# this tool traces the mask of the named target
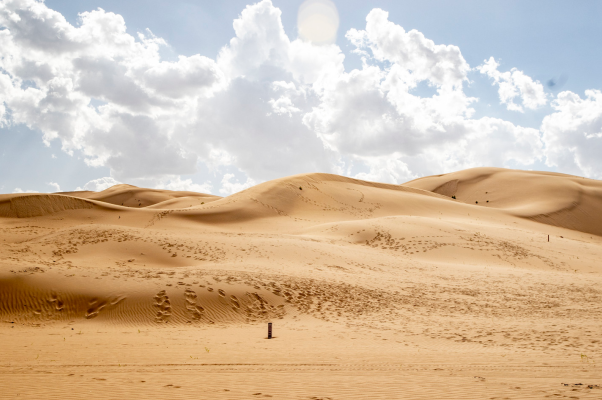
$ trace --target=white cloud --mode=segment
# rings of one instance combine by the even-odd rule
[[[218,89],[224,78],[221,72],[214,61],[206,57],[198,55],[194,55],[190,57],[179,56],[178,62],[173,63],[167,62],[163,62],[153,65],[149,68],[142,68],[143,80],[149,88],[153,89],[157,94],[176,99],[186,96],[196,97],[201,93],[209,93],[214,89]]]
[[[507,165],[511,162],[528,165],[541,158],[542,144],[537,130],[523,128],[506,121],[492,118],[471,119],[474,111],[470,106],[476,99],[466,96],[462,86],[469,68],[457,47],[435,44],[416,31],[407,32],[387,20],[387,13],[374,9],[368,16],[365,31],[351,30],[347,36],[362,52],[365,61],[362,69],[340,74],[321,94],[320,103],[304,116],[305,124],[320,136],[327,147],[362,163],[370,170],[356,176],[363,179],[370,178],[392,182],[431,173],[437,173],[482,165]],[[435,94],[430,97],[419,96],[413,91],[421,81],[435,89]],[[381,66],[382,62],[390,63],[388,67]]]
[[[0,31],[4,47],[11,55],[0,60],[0,65],[8,74],[0,74],[0,95],[12,113],[12,122],[25,124],[44,133],[45,142],[59,139],[65,152],[82,152],[88,165],[109,167],[114,178],[120,181],[152,180],[160,177],[194,173],[199,162],[210,164],[215,151],[225,154],[245,173],[261,180],[274,178],[282,173],[292,173],[310,170],[330,170],[330,162],[320,140],[300,122],[301,116],[292,117],[311,106],[316,96],[306,96],[305,84],[317,84],[329,74],[325,70],[342,70],[343,55],[336,45],[318,47],[298,41],[291,43],[283,30],[279,10],[266,1],[247,7],[234,23],[237,36],[221,51],[217,61],[198,55],[179,58],[177,62],[162,62],[158,50],[165,42],[147,33],[136,38],[127,34],[122,16],[99,10],[81,14],[81,25],[72,27],[60,14],[33,0],[3,2],[0,9],[0,24],[8,29]],[[30,79],[36,84],[32,87],[21,89],[23,81]],[[39,39],[34,31],[44,32],[45,37]]]
[[[39,193],[39,192],[32,190],[23,190],[20,188],[15,188],[13,191],[13,193]]]
[[[492,56],[489,60],[485,60],[483,64],[476,69],[494,79],[494,85],[498,84],[499,88],[498,91],[501,103],[506,105],[509,110],[522,112],[524,111],[522,106],[514,103],[514,99],[520,96],[523,106],[530,109],[535,109],[547,103],[547,98],[543,86],[539,81],[535,81],[531,78],[515,68],[510,71],[504,72],[498,71],[499,64]]]
[[[228,195],[239,192],[257,184],[253,179],[249,178],[243,183],[239,183],[238,181],[233,181],[235,175],[231,173],[226,173],[223,177],[221,183],[221,187],[219,191],[222,195]]]
[[[52,187],[54,188],[54,192],[61,192],[60,185],[58,183],[52,182],[48,182],[47,184]]]
[[[163,189],[175,191],[189,191],[201,193],[211,193],[213,187],[210,182],[206,182],[203,184],[199,184],[193,183],[192,179],[182,179],[178,176],[174,176],[163,180],[154,186],[157,189]]]
[[[408,181],[416,177],[409,169],[407,164],[401,160],[400,156],[394,155],[387,157],[367,157],[361,158],[362,163],[370,170],[367,172],[362,172],[355,174],[354,178],[371,181],[396,184],[396,183]]]
[[[281,96],[276,100],[272,99],[268,102],[271,106],[274,113],[279,114],[285,114],[290,117],[294,113],[300,112],[301,110],[299,108],[295,107],[290,98],[285,96]]]
[[[214,61],[200,56],[182,57],[175,63],[161,62],[158,49],[166,43],[149,33],[135,38],[126,32],[125,22],[121,16],[100,10],[80,14],[80,24],[77,28],[69,24],[62,15],[33,0],[10,0],[0,4],[0,26],[6,27],[0,34],[4,52],[11,56],[0,59],[0,68],[7,72],[0,81],[0,94],[4,103],[12,111],[12,123],[23,123],[34,129],[41,129],[46,141],[60,139],[65,152],[82,151],[89,165],[107,165],[118,180],[172,173],[194,173],[197,157],[180,143],[171,140],[175,123],[184,118],[197,98],[211,95],[211,90],[222,81]],[[106,104],[97,108],[90,106],[92,99]],[[24,90],[22,84],[27,81],[34,83]],[[194,100],[189,99],[192,92],[196,95]]]
[[[586,90],[584,100],[578,95],[569,91],[561,92],[552,103],[555,112],[545,117],[541,128],[546,146],[547,165],[559,167],[558,168],[569,173],[579,174],[598,179],[602,179],[602,92],[598,90]]]
[[[287,64],[289,59],[288,52],[290,41],[284,31],[281,21],[281,11],[273,6],[271,1],[262,1],[254,5],[246,7],[242,12],[240,17],[234,21],[233,25],[236,36],[220,51],[217,62],[228,78],[232,79],[243,76],[253,79],[266,79],[273,80],[281,67]]]
[[[100,9],[80,14],[80,24],[73,26],[43,3],[33,0],[4,0],[0,7],[0,47],[6,56],[0,59],[0,124],[24,124],[43,133],[45,141],[59,140],[65,152],[82,155],[88,165],[109,167],[111,176],[88,182],[83,188],[99,191],[121,181],[168,189],[230,194],[262,181],[296,173],[316,171],[342,173],[353,163],[362,178],[398,182],[418,176],[480,165],[529,165],[542,158],[544,145],[550,161],[559,166],[552,146],[563,133],[544,127],[543,143],[539,131],[494,118],[475,119],[472,104],[478,100],[463,92],[471,71],[458,46],[435,43],[416,30],[407,31],[389,20],[386,12],[377,8],[367,15],[365,29],[351,29],[345,36],[363,57],[363,68],[345,71],[343,51],[335,44],[317,46],[304,40],[290,40],[282,26],[280,10],[267,0],[246,7],[233,23],[235,35],[214,60],[198,54],[168,62],[161,59],[160,49],[167,44],[149,31],[133,36],[127,33],[123,17]],[[535,108],[547,102],[543,87],[520,71],[498,72],[498,63],[492,58],[478,68],[499,84],[501,101],[512,109]],[[199,166],[205,166],[216,178],[215,182],[198,183],[180,176],[194,174]],[[566,114],[559,94],[557,113]],[[434,94],[420,95],[422,86],[428,87]],[[587,150],[577,150],[571,154],[583,158]]]
[[[380,9],[373,9],[367,16],[366,30],[360,31],[352,28],[345,36],[360,50],[370,48],[376,60],[393,62],[403,67],[404,74],[400,77],[406,85],[413,87],[418,82],[427,80],[437,86],[461,86],[470,68],[457,46],[449,45],[438,45],[426,38],[421,32],[414,30],[407,32],[400,26],[388,20],[388,13]]]

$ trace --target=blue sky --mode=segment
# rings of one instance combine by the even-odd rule
[[[398,183],[421,176],[477,166],[493,166],[557,171],[596,178],[602,178],[602,74],[598,73],[602,58],[602,3],[597,1],[569,2],[529,1],[480,2],[407,1],[335,2],[340,22],[335,43],[318,45],[298,38],[298,11],[303,1],[244,2],[174,1],[121,1],[5,0],[0,7],[0,21],[6,45],[1,46],[0,122],[0,192],[102,189],[118,181],[159,188],[198,190],[225,195],[263,181],[290,174],[317,171],[336,173],[365,179]],[[89,18],[84,22],[79,14],[100,9]],[[234,32],[233,21],[237,20],[243,32]],[[369,29],[366,18],[375,22]]]

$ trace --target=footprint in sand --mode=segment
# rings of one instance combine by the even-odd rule
[[[97,317],[102,310],[107,306],[114,307],[120,303],[125,300],[126,296],[118,296],[108,299],[104,299],[92,298],[89,302],[89,307],[86,312],[85,317],[87,319],[91,319]]]
[[[231,296],[230,297],[231,301],[233,310],[238,312],[240,309],[240,304],[237,297],[233,295]]]
[[[218,293],[218,300],[221,304],[225,306],[229,306],[233,308],[234,310],[234,308],[231,304],[230,299],[226,296],[226,292],[222,289],[218,289],[217,291]]]
[[[186,301],[186,309],[190,312],[191,320],[196,321],[200,320],[204,312],[204,308],[201,306],[196,304],[197,295],[194,291],[190,289],[186,289],[185,293]]]
[[[54,307],[56,311],[61,311],[64,309],[64,305],[63,301],[60,300],[58,296],[55,292],[53,292],[50,297],[47,301],[52,304],[54,304]]]
[[[106,301],[98,300],[100,299],[93,298],[89,303],[89,307],[85,315],[85,319],[90,319],[95,318],[99,314],[102,309],[106,307],[107,303]]]
[[[164,322],[164,323],[168,322],[172,314],[171,309],[171,304],[169,298],[166,294],[166,290],[162,290],[154,296],[155,303],[154,306],[160,308],[156,315],[155,320],[157,322]]]
[[[285,313],[284,305],[275,306],[271,305],[261,296],[257,293],[247,293],[247,299],[244,303],[247,317],[254,319],[256,318],[277,317],[282,317]]]

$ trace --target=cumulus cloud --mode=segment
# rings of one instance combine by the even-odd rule
[[[174,99],[190,96],[194,97],[203,94],[207,94],[214,90],[218,89],[224,81],[223,75],[213,60],[199,55],[194,55],[190,57],[179,56],[178,62],[161,62],[151,66],[150,68],[143,68],[142,78],[147,87],[151,89],[157,94]]]
[[[21,123],[43,132],[45,141],[60,140],[64,150],[70,153],[81,152],[89,166],[107,166],[117,181],[145,180],[152,185],[161,184],[165,177],[195,173],[198,163],[212,164],[215,152],[223,154],[244,174],[259,180],[275,178],[281,174],[315,170],[331,170],[329,156],[318,138],[301,123],[300,107],[310,107],[316,96],[308,95],[303,85],[316,84],[328,74],[322,70],[342,69],[342,53],[336,46],[317,47],[306,43],[291,43],[283,30],[279,11],[267,0],[246,8],[234,23],[236,37],[223,48],[216,61],[200,55],[179,58],[176,62],[162,61],[158,51],[166,43],[149,32],[134,37],[128,34],[122,17],[101,9],[81,14],[79,26],[71,26],[62,15],[33,0],[11,0],[0,5],[1,40],[10,56],[1,59],[0,90],[2,104],[9,108],[12,123]],[[9,117],[2,108],[2,121]]]
[[[54,192],[61,192],[60,185],[58,183],[54,182],[48,182],[48,185],[54,188]]]
[[[221,182],[222,186],[219,192],[224,195],[229,195],[238,192],[253,186],[257,183],[253,179],[249,178],[243,183],[238,182],[238,180],[235,180],[235,175],[231,173],[226,173],[223,177]]]
[[[369,48],[372,52],[374,58],[380,61],[389,61],[403,67],[403,75],[400,76],[408,86],[412,86],[421,81],[427,80],[432,83],[439,86],[461,86],[470,68],[457,46],[437,44],[426,38],[421,32],[414,30],[407,32],[400,26],[388,20],[388,13],[380,9],[373,9],[366,18],[366,30],[351,29],[346,36],[360,51]]]
[[[0,4],[0,25],[6,28],[0,31],[0,40],[7,55],[0,62],[3,71],[0,92],[3,102],[11,111],[12,123],[20,123],[42,131],[47,142],[56,139],[61,141],[63,149],[69,152],[82,151],[89,166],[107,165],[117,179],[127,179],[173,173],[180,174],[194,172],[198,156],[187,151],[182,144],[171,140],[174,123],[190,110],[188,98],[193,91],[197,97],[209,96],[213,87],[219,85],[221,77],[214,61],[200,56],[182,57],[175,63],[161,62],[158,49],[166,43],[149,33],[134,38],[126,32],[125,22],[121,16],[100,9],[80,14],[80,24],[76,27],[68,23],[61,14],[34,0],[10,0]],[[95,101],[103,105],[96,107],[91,104]]]
[[[470,69],[457,47],[435,44],[416,31],[405,32],[403,28],[389,21],[387,12],[377,9],[369,12],[365,31],[352,30],[346,35],[358,48],[364,58],[363,69],[340,74],[321,93],[320,104],[304,115],[304,123],[320,136],[327,147],[364,164],[370,171],[361,173],[358,177],[394,182],[426,174],[484,165],[506,165],[510,162],[527,165],[541,158],[542,146],[537,129],[526,129],[496,118],[471,119],[474,112],[470,105],[478,99],[467,97],[463,90],[463,84]],[[416,95],[414,90],[422,82],[435,89],[435,94],[430,97]]]
[[[602,179],[602,112],[602,92],[598,90],[586,90],[584,99],[570,91],[561,92],[552,103],[555,112],[545,117],[542,124],[543,138],[546,144],[546,161],[549,166],[555,166],[566,172]]]
[[[15,188],[13,191],[13,193],[17,194],[24,193],[38,193],[37,191],[31,190],[24,190],[20,188]]]
[[[543,86],[539,81],[535,81],[531,78],[515,68],[511,69],[511,71],[503,72],[498,71],[499,63],[492,57],[481,65],[477,68],[481,73],[493,78],[495,84],[499,86],[498,91],[501,103],[506,105],[507,109],[515,111],[524,112],[523,106],[530,109],[535,109],[547,103],[547,98]],[[520,97],[522,106],[514,103],[515,98]]]
[[[34,0],[7,0],[0,3],[0,45],[5,56],[0,59],[0,125],[22,124],[42,132],[45,142],[59,140],[64,151],[83,156],[87,165],[109,167],[111,176],[85,183],[85,190],[101,190],[119,182],[131,181],[151,187],[229,194],[265,180],[302,172],[356,173],[359,178],[397,182],[428,174],[482,165],[529,165],[543,157],[545,144],[538,129],[525,128],[497,118],[473,118],[476,99],[463,92],[472,70],[457,46],[433,42],[415,29],[408,31],[389,20],[386,12],[376,8],[367,15],[365,29],[351,29],[345,36],[362,58],[362,68],[345,71],[343,51],[334,43],[318,46],[307,41],[289,39],[282,26],[280,10],[267,0],[246,7],[233,23],[235,35],[221,50],[215,60],[199,54],[168,61],[161,59],[160,49],[167,44],[149,31],[130,36],[122,16],[99,9],[81,14],[77,26],[70,25],[61,14]],[[478,69],[499,84],[501,101],[512,109],[535,108],[547,102],[542,85],[517,70],[498,72],[499,64],[492,58]],[[202,164],[217,180],[200,183],[182,177],[195,173]],[[562,99],[559,95],[556,113],[565,113]],[[430,87],[433,95],[421,95],[420,86]]]
[[[193,183],[192,179],[183,179],[179,176],[175,176],[164,179],[154,186],[155,189],[162,189],[178,191],[189,191],[201,193],[211,193],[213,188],[212,184],[210,182],[206,182],[202,184]]]

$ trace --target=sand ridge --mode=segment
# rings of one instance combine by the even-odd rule
[[[168,206],[175,203],[164,203],[169,201],[180,200],[194,201],[209,202],[221,198],[218,196],[187,191],[176,191],[153,189],[140,188],[132,185],[124,184],[118,184],[100,192],[87,191],[69,192],[64,192],[60,194],[81,198],[100,201],[107,203],[129,207],[142,207],[157,206],[163,203]]]

